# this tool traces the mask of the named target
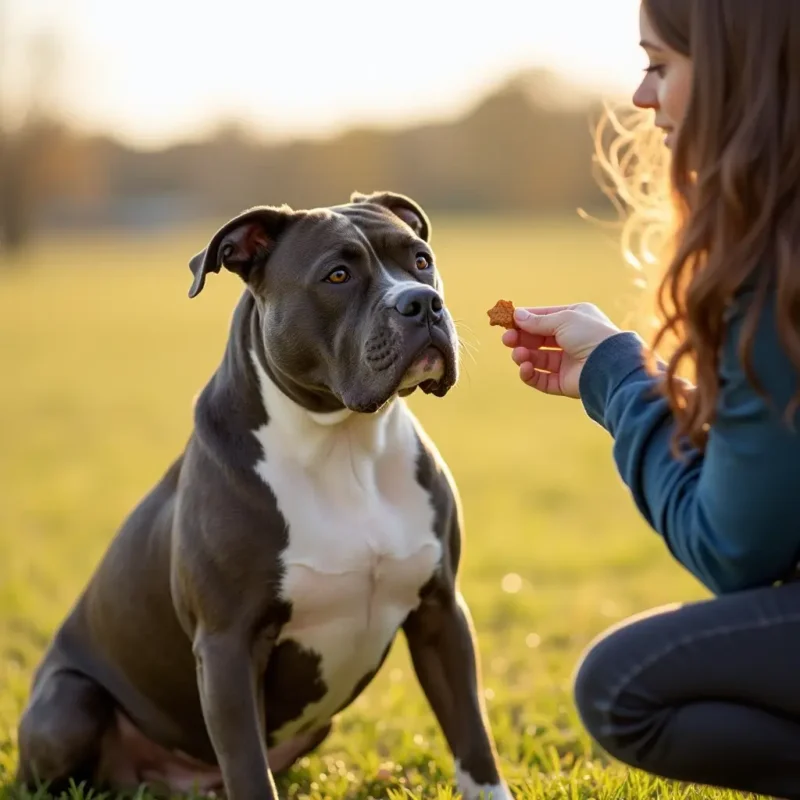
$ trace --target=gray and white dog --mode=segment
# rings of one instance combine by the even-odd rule
[[[416,675],[454,756],[459,789],[467,800],[512,797],[502,777],[482,703],[474,633],[456,581],[461,547],[461,504],[447,467],[402,398],[417,388],[441,398],[457,381],[457,338],[429,241],[430,221],[417,203],[401,194],[354,194],[348,204],[298,212],[285,207],[256,207],[227,222],[189,263],[194,277],[190,298],[201,292],[209,272],[234,271],[245,283],[220,365],[196,400],[192,435],[179,457],[127,518],[43,657],[19,729],[19,780],[30,785],[45,779],[55,788],[71,779],[122,791],[145,782],[174,790],[224,791],[230,800],[277,798],[273,776],[319,745],[329,733],[333,718],[362,692],[379,669],[400,629],[406,636]]]

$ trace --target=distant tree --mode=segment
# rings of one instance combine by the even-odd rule
[[[22,249],[28,242],[33,232],[37,207],[49,182],[48,169],[52,169],[56,161],[53,156],[63,149],[64,128],[56,123],[53,112],[53,88],[61,60],[58,40],[51,31],[41,31],[30,40],[26,52],[29,80],[21,108],[12,108],[9,98],[3,91],[9,86],[6,77],[14,68],[6,57],[12,37],[7,0],[0,0],[0,252],[12,254]]]

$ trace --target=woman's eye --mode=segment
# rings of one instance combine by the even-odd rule
[[[341,284],[347,282],[350,278],[349,272],[343,268],[338,268],[327,275],[325,279],[328,282],[335,284]]]
[[[424,270],[431,266],[431,263],[425,255],[419,254],[416,258],[415,265],[418,270]]]
[[[644,69],[647,74],[653,73],[657,74],[661,78],[665,77],[664,76],[665,65],[658,64],[654,65],[650,65]]]

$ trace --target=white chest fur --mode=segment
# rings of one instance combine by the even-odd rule
[[[285,576],[282,587],[283,597],[292,604],[292,617],[281,635],[320,656],[321,677],[328,691],[322,699],[306,708],[301,718],[285,725],[276,735],[276,740],[286,739],[308,723],[324,723],[346,701],[361,678],[376,667],[402,620],[418,605],[420,588],[432,577],[441,556],[441,545],[433,531],[434,511],[429,494],[416,481],[418,446],[412,417],[403,403],[395,402],[386,412],[375,416],[346,415],[314,417],[283,395],[257,364],[270,423],[255,432],[264,449],[264,457],[256,466],[259,475],[270,486],[287,526],[289,543],[282,555]]]

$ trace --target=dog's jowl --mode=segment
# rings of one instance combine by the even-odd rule
[[[417,389],[442,398],[457,381],[458,344],[430,241],[430,223],[422,208],[405,196],[385,192],[354,196],[343,206],[302,211],[277,206],[252,208],[225,224],[191,261],[193,298],[223,266],[245,282],[221,362],[195,403],[194,428],[184,451],[123,523],[86,588],[57,632],[37,672],[19,730],[19,779],[32,786],[41,779],[57,789],[72,780],[124,791],[145,783],[177,791],[223,789],[231,800],[277,798],[273,776],[324,741],[334,717],[354,700],[375,675],[401,629],[409,643],[414,669],[453,755],[460,790],[467,800],[509,798],[483,711],[472,625],[456,584],[461,538],[459,497],[445,464],[402,398]]]

